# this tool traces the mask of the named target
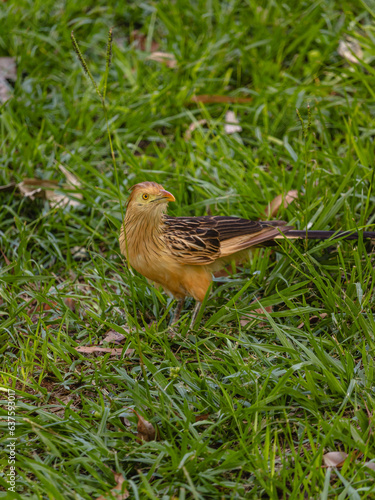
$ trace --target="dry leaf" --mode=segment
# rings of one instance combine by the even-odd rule
[[[116,486],[110,491],[110,494],[117,500],[125,500],[129,497],[129,493],[127,489],[123,489],[122,486],[125,481],[124,477],[119,473],[114,473],[114,478],[116,482]],[[96,500],[107,500],[109,496],[109,494],[98,497]]]
[[[158,62],[164,63],[167,67],[171,68],[175,68],[177,66],[177,62],[174,55],[170,53],[156,51],[151,54],[151,55],[147,57],[147,59],[152,60]]]
[[[279,195],[274,198],[264,212],[266,218],[275,217],[279,210],[282,205],[285,208],[296,199],[298,198],[298,190],[292,190],[283,195]]]
[[[3,256],[4,260],[6,265],[8,266],[12,263],[10,261],[4,253],[0,247],[0,251]]]
[[[121,343],[125,342],[126,338],[125,336],[112,329],[110,329],[106,334],[106,335],[102,342],[99,343],[101,344],[104,342],[113,342],[117,344],[121,344]]]
[[[316,324],[318,322],[319,318],[323,319],[329,315],[326,313],[322,313],[318,315],[320,316],[311,316],[313,317],[309,318],[310,324]],[[299,329],[303,327],[305,323],[303,322],[300,324],[299,324],[297,328],[299,328]]]
[[[375,471],[375,463],[373,462],[367,462],[366,461],[365,466],[374,471]]]
[[[125,417],[121,416],[119,417],[123,424],[127,427],[131,427],[132,425],[132,423]]]
[[[138,431],[137,435],[137,439],[140,441],[147,441],[147,442],[155,440],[155,429],[153,425],[140,415],[136,412],[133,410],[136,415],[138,419],[137,431]]]
[[[196,415],[195,418],[195,422],[204,421],[204,420],[208,420],[210,416],[209,412],[208,414]]]
[[[37,197],[42,197],[46,198],[47,197],[46,193],[48,189],[53,189],[58,187],[58,181],[49,180],[33,179],[26,178],[21,181],[17,186],[22,196],[29,198],[33,200]]]
[[[58,181],[52,180],[30,179],[26,178],[16,186],[24,197],[27,197],[33,200],[37,197],[41,197],[48,200],[52,208],[59,206],[64,207],[68,205],[75,206],[79,205],[80,201],[83,197],[82,193],[76,193],[68,195],[63,193],[59,193],[55,190],[58,188]],[[66,177],[67,182],[64,186],[65,188],[72,189],[80,188],[81,186],[77,178],[63,167],[60,164],[59,167]]]
[[[190,100],[190,101],[195,103],[199,103],[199,102],[208,104],[211,103],[248,103],[252,101],[252,98],[235,97],[219,95],[194,95]]]
[[[135,44],[138,49],[142,51],[146,51],[147,37],[147,36],[138,30],[134,30],[131,34],[131,40],[136,43]],[[150,52],[153,53],[157,51],[159,47],[158,43],[152,40],[151,43]]]
[[[99,352],[110,353],[113,355],[121,355],[123,350],[122,348],[108,348],[97,346],[83,346],[79,347],[75,347],[76,351],[85,354],[87,354],[95,352]],[[135,349],[127,349],[125,352],[125,356],[128,356],[134,353]]]
[[[241,326],[245,326],[254,319],[259,319],[260,314],[263,320],[264,316],[264,312],[262,308],[259,308],[252,311],[247,315],[241,317],[240,322]],[[271,313],[273,309],[272,310],[272,306],[268,306],[264,307],[264,309],[267,313]],[[259,326],[263,326],[267,323],[261,322],[260,321]],[[251,303],[254,303],[258,301],[255,301]]]
[[[342,467],[343,464],[345,460],[348,456],[346,453],[342,452],[329,452],[323,455],[323,459],[325,466],[330,467]]]
[[[235,115],[236,114],[232,111],[228,110],[226,113],[225,117],[225,121],[224,130],[227,135],[232,134],[243,131],[242,130],[242,128],[239,124],[239,122]]]
[[[59,193],[55,191],[46,191],[46,196],[49,201],[52,208],[58,207],[64,207],[68,205],[76,207],[76,206],[80,205],[80,201],[83,197],[82,193],[69,193],[69,195],[64,193]],[[77,178],[64,167],[61,165],[59,165],[61,172],[65,175],[67,182],[63,187],[71,189],[81,188],[81,185]]]
[[[207,124],[207,120],[206,119],[202,119],[191,123],[184,135],[184,138],[186,141],[191,139],[193,131],[197,129],[199,127]]]
[[[350,62],[355,64],[359,64],[361,62],[357,59],[363,59],[363,52],[357,40],[348,36],[347,40],[340,40],[338,50],[338,54],[345,59]]]
[[[64,304],[71,310],[74,312],[76,312],[76,302],[73,298],[69,297],[66,297],[64,300]]]
[[[13,182],[6,185],[0,186],[0,191],[9,192],[15,191],[14,190],[17,185]]]
[[[3,103],[12,97],[13,89],[9,84],[7,80],[15,81],[17,76],[17,72],[15,60],[13,57],[0,57],[0,102]]]

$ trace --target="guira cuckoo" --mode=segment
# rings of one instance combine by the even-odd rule
[[[121,251],[132,267],[154,284],[163,288],[166,293],[178,300],[172,323],[178,320],[186,297],[191,295],[197,302],[191,322],[192,326],[212,280],[212,273],[218,270],[232,260],[240,261],[246,259],[249,248],[273,240],[286,237],[291,238],[326,239],[333,236],[348,239],[358,239],[358,234],[330,231],[313,231],[295,230],[283,221],[253,221],[237,217],[221,216],[171,217],[166,214],[168,203],[176,201],[174,196],[160,185],[154,182],[143,182],[132,186],[124,221],[119,238]],[[363,238],[375,238],[375,232],[363,231]]]

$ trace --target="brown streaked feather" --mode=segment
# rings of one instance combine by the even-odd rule
[[[281,221],[260,222],[234,217],[221,216],[185,217],[172,217],[164,215],[162,219],[164,224],[163,237],[171,254],[182,264],[188,264],[203,265],[210,264],[221,257],[227,256],[273,238],[283,232],[292,229],[285,226],[285,222]],[[280,226],[280,230],[274,228]]]

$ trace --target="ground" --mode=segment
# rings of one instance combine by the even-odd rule
[[[374,229],[375,40],[374,9],[369,1],[280,2],[163,0],[156,2],[9,0],[0,4],[0,56],[14,58],[18,73],[5,81],[9,98],[0,109],[0,350],[2,398],[1,446],[9,452],[1,454],[0,498],[67,499],[122,498],[147,499],[374,498],[374,354],[374,263],[372,242],[281,242],[278,247],[256,250],[246,263],[217,278],[194,331],[188,329],[193,303],[187,302],[181,321],[172,332],[168,325],[174,303],[126,265],[119,251],[118,237],[130,185],[146,180],[158,181],[176,197],[170,215],[230,215],[266,220],[270,202],[294,189],[298,197],[273,215],[300,229]],[[102,96],[106,82],[105,106],[82,67],[70,39],[72,31]],[[15,493],[10,491],[11,444],[15,445],[16,462]],[[113,27],[112,63],[106,72],[108,30]],[[242,130],[225,127],[226,112],[233,112]],[[328,467],[329,452],[341,452],[338,458]]]

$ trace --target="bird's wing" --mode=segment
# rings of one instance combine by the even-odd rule
[[[205,265],[213,262],[220,257],[220,239],[219,232],[214,228],[215,224],[205,223],[202,221],[203,217],[192,217],[192,218],[164,216],[163,238],[169,251],[180,263],[185,264]]]
[[[200,265],[210,264],[219,258],[227,256],[267,240],[272,239],[280,233],[274,226],[282,226],[286,223],[282,221],[262,222],[252,221],[235,217],[216,216],[192,217],[176,217],[164,216],[163,220],[164,224],[163,238],[169,251],[180,263]]]

